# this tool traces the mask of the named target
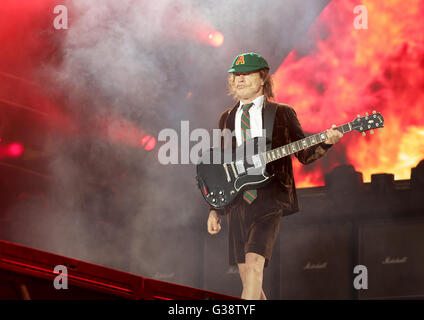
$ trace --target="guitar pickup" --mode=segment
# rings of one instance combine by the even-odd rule
[[[231,177],[229,173],[229,171],[227,167],[227,164],[224,163],[223,165],[227,178],[227,182],[231,182]]]
[[[235,177],[238,178],[238,174],[233,161],[232,163],[231,161],[231,168]]]
[[[236,164],[237,172],[240,174],[244,174],[246,171],[244,167],[244,164],[242,160],[238,160],[240,161],[236,161],[235,166]]]
[[[256,155],[252,156],[253,163],[255,168],[258,168],[262,166],[262,162],[259,155]]]

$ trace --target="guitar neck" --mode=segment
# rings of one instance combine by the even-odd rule
[[[319,133],[306,137],[302,139],[271,150],[267,151],[263,153],[265,157],[267,163],[274,161],[287,156],[295,153],[302,150],[325,141],[327,139],[327,135],[325,131],[320,133]],[[352,127],[351,122],[339,126],[332,129],[337,130],[344,134],[353,130]]]

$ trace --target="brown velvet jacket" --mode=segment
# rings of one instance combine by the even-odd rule
[[[267,171],[276,175],[271,183],[258,190],[258,197],[255,202],[262,201],[261,209],[265,210],[273,208],[283,209],[283,216],[288,215],[299,211],[299,206],[293,173],[291,155],[272,162],[267,165]],[[304,138],[305,136],[294,109],[288,105],[279,103],[275,103],[265,100],[265,105],[262,111],[262,120],[264,108],[271,104],[277,104],[276,114],[274,124],[272,139],[272,148],[279,147]],[[309,164],[323,156],[332,145],[321,143],[295,153],[295,155],[302,164]],[[236,105],[222,113],[219,119],[219,129],[229,129],[233,133],[235,126],[235,116],[239,103],[238,101]],[[236,206],[240,205],[241,197],[239,201],[235,201],[233,205],[223,210],[219,210],[219,214],[227,214]],[[232,148],[236,148],[236,139],[234,134],[232,138],[224,141],[232,141]],[[223,147],[229,147],[228,145]]]

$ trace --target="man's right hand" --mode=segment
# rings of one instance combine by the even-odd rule
[[[212,235],[214,235],[218,233],[221,229],[221,218],[216,211],[217,210],[210,210],[209,217],[207,223],[208,232]]]

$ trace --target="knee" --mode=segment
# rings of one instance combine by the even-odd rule
[[[259,264],[255,263],[246,263],[246,269],[245,273],[248,274],[262,275],[263,273],[263,269]]]
[[[256,276],[254,277],[262,278],[263,274],[264,260],[264,258],[258,255],[254,255],[256,256],[247,256],[246,258],[245,271],[246,274]]]

